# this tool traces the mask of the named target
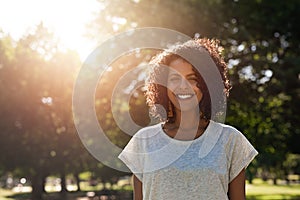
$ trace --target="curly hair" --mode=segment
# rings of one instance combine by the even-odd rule
[[[166,50],[154,56],[150,62],[150,68],[148,77],[145,84],[146,90],[146,99],[147,103],[150,108],[150,114],[154,117],[158,118],[162,121],[174,122],[176,116],[172,117],[168,117],[167,113],[169,112],[170,108],[170,101],[167,94],[167,88],[165,87],[167,84],[168,68],[162,66],[169,66],[171,62],[177,59],[181,59],[189,63],[186,58],[190,55],[192,51],[196,51],[201,53],[208,52],[218,69],[222,78],[224,86],[224,92],[227,98],[228,97],[231,86],[227,75],[228,71],[227,66],[221,54],[223,49],[220,45],[220,40],[204,38],[199,39],[192,39],[182,44],[177,44]],[[203,92],[203,97],[199,104],[199,109],[203,118],[207,119],[211,119],[211,100],[208,88],[203,78],[194,65],[193,67],[197,77],[197,87]],[[199,59],[198,57],[194,59]],[[171,106],[174,108],[174,105]]]

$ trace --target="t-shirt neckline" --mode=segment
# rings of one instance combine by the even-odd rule
[[[200,142],[200,141],[204,140],[207,135],[208,135],[210,131],[213,127],[213,121],[211,120],[209,120],[209,124],[207,126],[205,130],[200,136],[195,139],[191,140],[183,140],[175,139],[167,134],[163,129],[163,123],[160,123],[160,129],[161,135],[169,141],[177,144],[188,145],[192,143]]]

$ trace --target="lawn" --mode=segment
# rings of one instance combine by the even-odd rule
[[[13,192],[8,190],[3,190],[5,189],[0,188],[0,200],[13,200],[11,198],[7,198],[7,196],[13,195]]]
[[[286,185],[282,185],[284,184],[274,186],[274,185],[267,183],[264,182],[259,179],[255,179],[252,184],[247,184],[246,187],[247,196],[247,200],[286,200],[290,199],[295,200],[300,200],[300,184]]]
[[[288,199],[296,200],[300,200],[300,184],[285,185],[281,184],[276,186],[269,183],[264,182],[259,179],[255,179],[252,184],[247,184],[246,187],[247,196],[247,200],[290,200]],[[28,200],[29,194],[27,193],[23,194],[19,193],[15,193],[11,191],[2,189],[0,187],[0,200]],[[68,194],[68,200],[74,200],[81,199],[77,197],[83,197],[88,193],[86,192],[73,192]],[[45,200],[52,199],[57,199],[58,193],[50,193],[45,196]],[[82,198],[85,199],[87,198]]]

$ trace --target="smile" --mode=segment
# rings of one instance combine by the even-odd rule
[[[195,94],[178,94],[175,96],[179,99],[184,100],[192,98],[194,95]]]

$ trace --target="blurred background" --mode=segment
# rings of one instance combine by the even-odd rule
[[[228,102],[226,123],[233,125],[242,131],[260,153],[247,169],[247,199],[300,199],[300,25],[300,1],[264,0],[178,0],[89,0],[83,1],[59,0],[26,0],[0,0],[0,200],[17,199],[79,199],[132,199],[132,190],[130,174],[114,170],[104,165],[91,156],[83,146],[74,127],[72,112],[72,92],[75,80],[80,68],[87,57],[99,44],[116,34],[133,28],[148,27],[160,27],[175,30],[194,38],[202,37],[217,38],[225,48],[224,55],[229,68],[230,78],[233,87]],[[121,131],[114,120],[111,110],[111,95],[118,78],[129,70],[147,62],[158,50],[142,49],[124,55],[113,62],[98,86],[95,97],[95,106],[99,122],[110,140],[123,148],[131,137]],[[144,100],[143,88],[139,87],[132,95],[129,102],[117,101],[119,112],[129,112],[136,123],[145,127],[149,122],[148,110]],[[139,81],[132,81],[128,86],[134,87]]]

